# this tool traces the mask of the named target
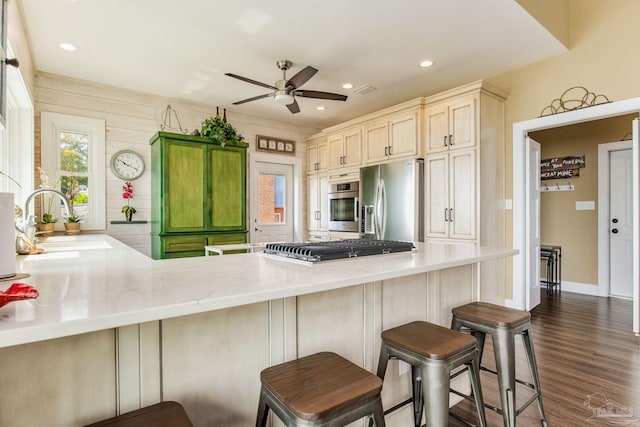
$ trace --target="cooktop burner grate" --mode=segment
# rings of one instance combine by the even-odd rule
[[[270,243],[265,246],[264,253],[306,261],[314,262],[339,259],[410,251],[414,249],[414,245],[410,242],[382,240],[352,239],[346,240],[310,243]]]

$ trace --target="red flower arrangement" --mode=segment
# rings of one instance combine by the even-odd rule
[[[127,200],[127,205],[123,206],[121,212],[125,214],[125,219],[128,221],[132,221],[132,216],[136,213],[136,209],[130,205],[130,199],[133,198],[133,187],[131,182],[126,182],[122,187],[123,192],[122,197]]]

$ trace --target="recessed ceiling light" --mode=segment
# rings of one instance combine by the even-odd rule
[[[75,51],[76,49],[77,48],[73,45],[69,43],[62,43],[58,46],[63,49],[69,51]]]
[[[433,65],[433,61],[429,60],[425,60],[420,63],[420,67],[426,68],[431,66]]]
[[[346,83],[341,86],[345,89],[350,89],[354,86],[350,83]]]
[[[323,106],[319,106],[315,108],[319,111],[324,111],[326,108]]]

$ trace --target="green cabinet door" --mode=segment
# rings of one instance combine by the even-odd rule
[[[205,208],[206,210],[207,182],[205,171],[205,162],[207,150],[207,146],[203,144],[194,144],[186,142],[168,140],[165,146],[165,154],[163,158],[164,201],[163,205],[164,233],[207,231]]]
[[[209,151],[209,160],[210,198],[209,221],[212,230],[219,231],[244,230],[246,226],[245,161],[245,148],[210,146]]]

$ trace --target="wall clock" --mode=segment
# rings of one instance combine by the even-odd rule
[[[144,161],[141,155],[131,150],[121,150],[114,154],[111,159],[111,171],[119,178],[125,180],[134,180],[138,178],[143,174],[145,167]]]

